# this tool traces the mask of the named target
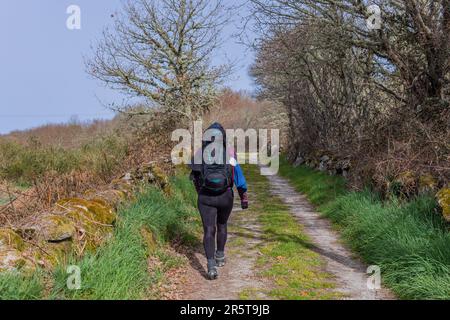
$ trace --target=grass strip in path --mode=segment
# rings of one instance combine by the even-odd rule
[[[261,225],[261,232],[259,236],[263,239],[259,246],[260,255],[257,260],[256,271],[263,277],[273,283],[266,294],[273,299],[294,299],[298,300],[317,299],[330,299],[339,298],[340,294],[336,293],[334,289],[333,277],[324,270],[324,263],[319,254],[310,249],[311,243],[302,230],[302,228],[291,214],[288,207],[276,196],[271,194],[267,178],[260,175],[259,167],[247,165],[243,167],[249,185],[250,207],[249,212],[244,214],[256,214]],[[249,289],[241,294],[241,298],[248,299],[254,299],[253,291]]]

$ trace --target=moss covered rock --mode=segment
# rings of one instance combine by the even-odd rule
[[[450,188],[443,188],[438,192],[436,196],[439,204],[442,209],[442,213],[444,217],[447,221],[450,221]]]
[[[3,248],[11,248],[19,251],[23,251],[25,247],[25,244],[22,238],[15,232],[11,229],[7,228],[0,228],[0,249]]]
[[[75,239],[75,249],[78,255],[81,255],[85,250],[92,251],[102,244],[106,240],[112,236],[113,229],[113,225],[117,217],[112,207],[110,206],[104,201],[100,199],[96,200],[88,200],[76,198],[71,198],[58,201],[57,206],[63,209],[63,213],[75,224],[77,231],[77,236]]]
[[[87,200],[79,198],[71,198],[58,201],[57,205],[67,211],[78,211],[85,214],[87,218],[91,219],[95,222],[103,224],[111,225],[115,222],[117,217],[114,211],[114,209],[105,202],[100,199],[96,200]]]
[[[406,171],[397,175],[393,181],[388,182],[388,189],[390,193],[396,196],[408,197],[413,194],[415,194],[416,188],[416,178],[415,174],[411,171]]]
[[[68,259],[72,253],[75,249],[75,243],[72,241],[60,241],[62,242],[50,243],[49,242],[42,244],[42,248],[46,251],[45,252],[41,252],[40,257],[44,262],[45,266],[48,268],[53,268],[57,266],[62,264],[66,264]]]
[[[170,194],[171,190],[168,177],[164,172],[163,170],[153,163],[152,163],[145,166],[144,167],[148,176],[148,182],[154,184],[155,184],[161,188],[166,194]]]
[[[122,191],[128,195],[126,196],[131,196],[133,192],[133,187],[128,181],[121,179],[114,179],[110,184],[111,189],[118,190]]]
[[[350,159],[342,159],[340,160],[334,160],[334,168],[335,174],[345,176],[343,177],[347,177],[349,172],[351,168],[351,164]]]
[[[398,181],[403,185],[405,186],[410,185],[414,185],[415,183],[415,176],[413,172],[411,171],[406,171],[399,174],[396,179]]]
[[[52,214],[48,214],[41,217],[38,226],[38,231],[37,233],[39,237],[47,241],[53,242],[57,242],[70,239],[74,237],[76,230],[73,221],[64,216]]]
[[[154,162],[150,162],[145,164],[131,172],[122,177],[122,180],[127,182],[131,181],[135,183],[141,181],[145,183],[153,184],[157,186],[163,190],[166,194],[170,194],[171,192],[168,175]]]
[[[0,272],[9,271],[7,272],[20,271],[31,272],[35,270],[35,265],[32,259],[28,259],[25,253],[27,249],[27,245],[17,233],[10,229],[6,228],[2,228],[0,231]]]
[[[23,257],[21,252],[20,251],[10,247],[3,247],[0,251],[0,272],[2,272],[9,271],[7,272],[19,271],[26,266],[27,262],[27,260]]]
[[[84,196],[89,197],[90,197],[97,193],[97,190],[91,189],[89,189],[84,192]]]
[[[100,203],[102,203],[111,207],[117,209],[119,205],[123,203],[127,200],[127,196],[125,192],[118,190],[111,189],[109,190],[100,191],[90,194],[87,198],[88,200]]]
[[[26,248],[22,254],[23,257],[26,257],[27,263],[23,269],[24,270],[31,270],[35,269],[35,265],[45,269],[51,269],[61,264],[64,264],[68,262],[68,258],[72,255],[74,251],[75,243],[72,239],[58,242],[50,242],[40,239],[42,240],[37,241]]]
[[[435,190],[437,186],[437,182],[435,178],[432,175],[428,174],[424,174],[419,177],[418,188],[419,186],[419,192],[422,193],[430,192]]]

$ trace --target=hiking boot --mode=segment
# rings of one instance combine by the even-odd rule
[[[210,259],[212,260],[208,260],[207,267],[207,273],[209,280],[213,280],[217,279],[218,275],[217,269],[216,267],[216,263],[214,259]]]
[[[225,255],[223,251],[216,251],[215,256],[215,260],[216,264],[218,267],[222,267],[224,266],[226,261],[225,260]]]

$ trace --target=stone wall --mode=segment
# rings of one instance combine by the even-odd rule
[[[428,174],[418,175],[411,171],[404,171],[396,176],[386,180],[383,188],[386,192],[402,197],[410,197],[419,194],[433,194],[436,198],[445,219],[450,222],[450,189],[448,185],[438,189],[438,182],[432,175]],[[346,178],[351,174],[352,166],[352,162],[350,158],[339,158],[328,152],[319,150],[309,155],[302,153],[298,153],[293,162],[293,166],[297,167],[301,165],[305,165],[311,168],[333,175],[340,175]]]
[[[56,202],[51,210],[39,214],[17,226],[6,228],[0,228],[0,272],[11,271],[18,271],[26,273],[32,272],[39,268],[50,269],[59,264],[65,263],[69,256],[74,255],[81,257],[84,253],[95,250],[112,236],[117,218],[117,209],[122,203],[133,200],[137,187],[143,183],[156,185],[167,194],[171,193],[168,176],[154,163],[147,163],[136,169],[113,181],[107,186],[101,190],[90,190],[80,197],[65,199]]]

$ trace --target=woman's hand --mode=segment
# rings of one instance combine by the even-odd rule
[[[246,209],[248,209],[248,195],[246,190],[238,189],[238,191],[241,201],[241,208],[245,210]]]

